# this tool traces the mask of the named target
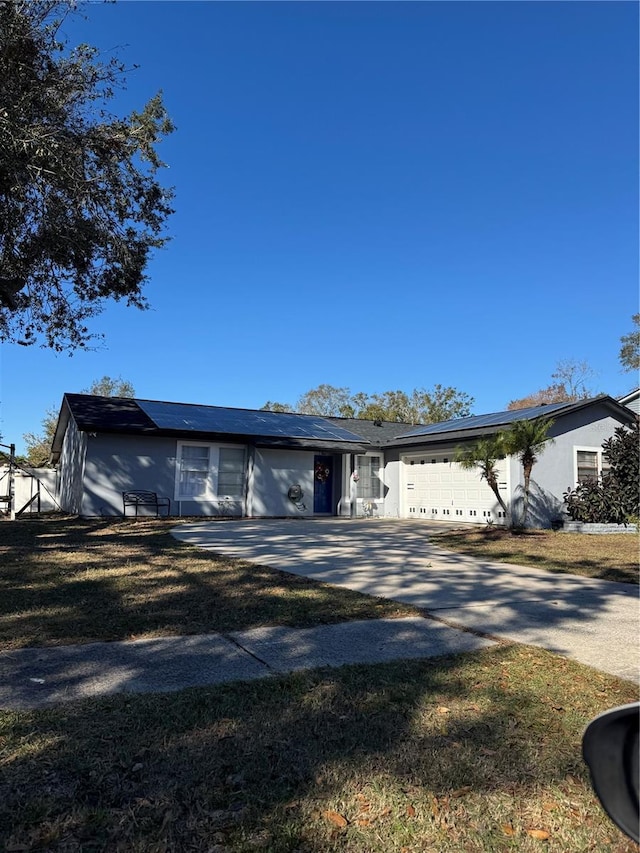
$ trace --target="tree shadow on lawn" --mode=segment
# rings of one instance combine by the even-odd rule
[[[550,849],[628,850],[587,791],[586,772],[580,756],[580,734],[586,722],[606,707],[631,700],[632,686],[537,650],[513,647],[435,660],[323,670],[263,681],[184,691],[173,695],[131,697],[76,703],[60,710],[1,715],[7,760],[0,784],[0,837],[9,849],[86,850],[251,850],[296,851],[428,849],[443,851],[516,849],[505,841],[502,823],[526,837],[526,826],[552,826]],[[548,813],[541,804],[553,800]]]
[[[167,532],[174,522],[74,520],[62,522],[26,522],[9,542],[3,539],[0,575],[0,642],[11,648],[44,645],[126,639],[135,636],[159,636],[230,631],[273,624],[296,626],[334,623],[347,620],[417,613],[412,607],[368,597],[348,590],[337,590],[308,579],[198,550],[179,542]]]

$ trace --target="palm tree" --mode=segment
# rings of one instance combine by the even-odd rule
[[[531,474],[533,467],[544,450],[547,442],[554,442],[548,437],[548,432],[553,423],[553,419],[541,417],[530,420],[518,420],[512,423],[510,428],[505,435],[505,446],[506,452],[517,456],[523,467],[524,481],[524,493],[522,525],[526,528],[526,523],[529,505],[530,487]]]
[[[469,446],[457,448],[455,460],[464,470],[472,470],[479,469],[481,479],[485,480],[493,492],[507,518],[509,511],[499,491],[497,462],[507,454],[505,442],[505,433],[499,433],[493,436],[479,439]]]

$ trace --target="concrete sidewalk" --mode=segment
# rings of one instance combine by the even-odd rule
[[[637,587],[623,584],[473,558],[437,548],[429,540],[429,534],[443,529],[442,523],[415,521],[335,518],[318,520],[246,520],[185,524],[173,529],[174,536],[193,545],[371,595],[409,603],[452,623],[509,640],[536,645],[629,680],[639,682],[639,662],[640,612]]]
[[[305,629],[267,627],[232,633],[226,636],[213,634],[18,650],[0,653],[0,708],[18,710],[52,706],[79,699],[125,693],[171,692],[183,689],[258,678],[305,669],[346,664],[387,662],[399,659],[434,657],[479,649],[492,645],[490,641],[428,619],[414,617],[350,622]]]

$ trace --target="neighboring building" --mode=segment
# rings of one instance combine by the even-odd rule
[[[636,415],[640,415],[640,388],[637,388],[618,399],[619,403],[631,409]]]
[[[57,500],[63,510],[85,516],[122,515],[122,491],[142,488],[170,498],[173,516],[290,517],[372,515],[381,517],[422,518],[471,523],[504,522],[494,495],[477,473],[464,471],[453,461],[457,447],[519,421],[544,415],[554,418],[550,442],[534,469],[530,523],[547,527],[562,515],[562,493],[588,471],[599,473],[603,464],[601,446],[618,425],[632,423],[634,414],[608,395],[586,400],[464,418],[426,426],[336,418],[76,394],[65,394],[51,451],[57,467]],[[500,485],[506,503],[517,513],[522,493],[521,467],[514,457],[501,461]]]

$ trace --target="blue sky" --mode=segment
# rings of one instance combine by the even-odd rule
[[[1,344],[0,433],[21,448],[23,432],[38,431],[44,411],[105,374],[131,381],[139,397],[257,408],[268,399],[291,403],[321,382],[370,393],[450,384],[475,397],[474,413],[501,410],[512,399],[546,386],[558,359],[586,359],[597,373],[593,390],[621,395],[636,383],[636,376],[620,372],[619,337],[631,330],[631,315],[638,311],[638,4],[605,2],[293,3],[122,2],[87,7],[88,20],[64,25],[71,42],[86,41],[139,66],[113,105],[122,114],[139,107],[160,88],[177,130],[160,148],[169,167],[162,178],[176,189],[175,213],[168,226],[173,241],[152,260],[146,292],[153,308],[145,313],[113,304],[92,326],[107,337],[99,350],[68,355]]]

